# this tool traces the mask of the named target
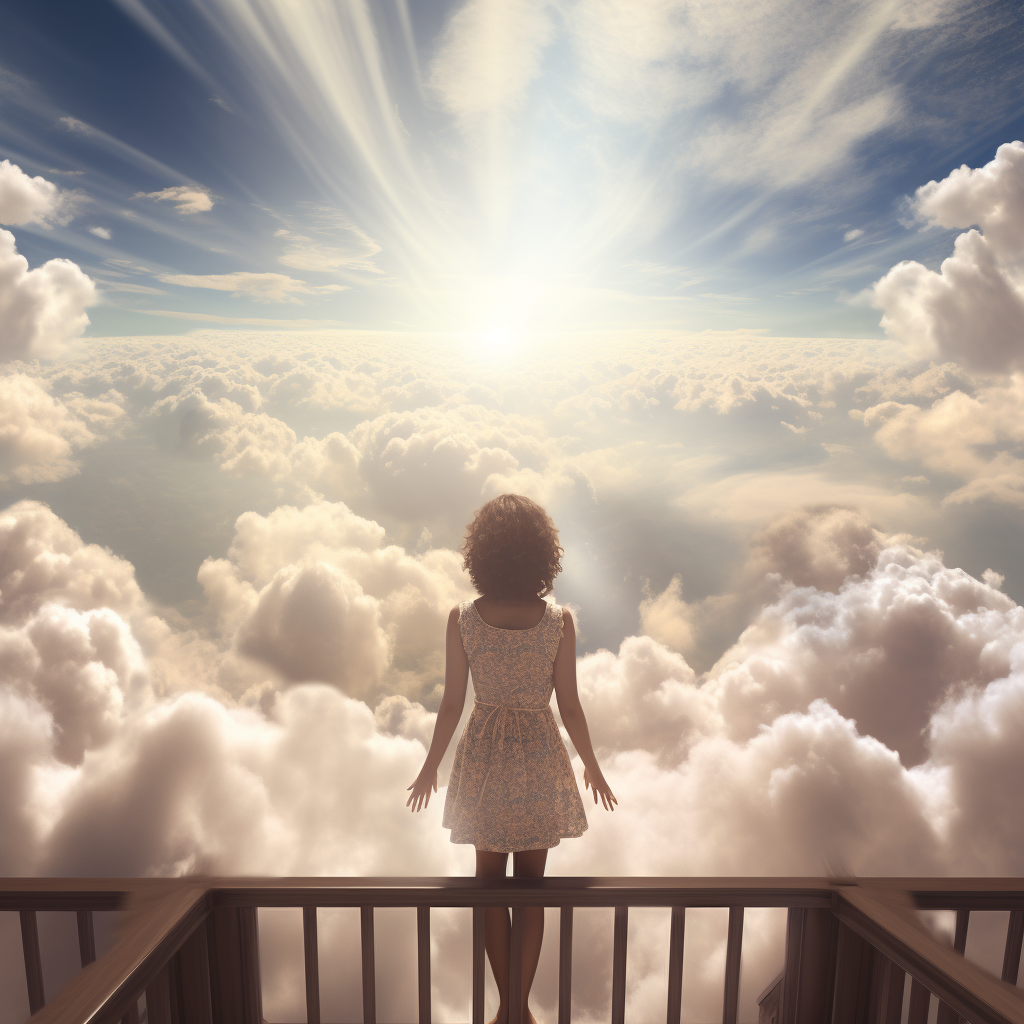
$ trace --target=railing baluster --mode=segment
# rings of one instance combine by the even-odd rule
[[[473,918],[472,961],[472,1024],[484,1024],[484,962],[485,958],[484,935],[484,918],[485,908],[475,905],[472,909]]]
[[[180,999],[179,1009],[181,1020],[186,1024],[213,1024],[211,993],[210,961],[207,922],[197,928],[181,947],[174,958]]]
[[[875,1019],[878,1024],[901,1024],[906,975],[904,970],[883,954],[875,951],[875,969],[881,972],[877,1010]]]
[[[1017,985],[1022,946],[1022,940],[1024,940],[1024,910],[1012,910],[1009,917],[1003,963],[1001,974],[1001,979],[1013,985]]]
[[[320,998],[318,944],[317,906],[303,906],[304,964],[307,1024],[320,1024]]]
[[[372,906],[360,906],[361,926],[362,989],[363,1001],[363,1024],[376,1024],[375,987],[374,909]]]
[[[729,907],[729,916],[725,974],[725,988],[723,1006],[723,1024],[736,1024],[737,1019],[740,966],[744,912],[744,907]]]
[[[916,979],[913,979],[911,987],[907,1024],[927,1024],[930,1005],[931,995],[928,989]]]
[[[20,916],[24,958],[30,1013],[34,1014],[45,1005],[45,1000],[36,914],[35,910],[21,909]]]
[[[430,937],[430,906],[419,906],[417,910],[417,932],[419,1016],[419,1024],[431,1024],[431,960]]]
[[[668,977],[667,1024],[680,1024],[685,920],[685,907],[673,906],[671,912]]]
[[[83,968],[96,960],[93,914],[91,910],[77,910],[77,919],[80,955],[80,961]]]
[[[138,1007],[138,1000],[137,1000],[131,1004],[127,1012],[121,1017],[121,1024],[140,1024],[140,1017]]]
[[[563,906],[560,910],[559,959],[558,1004],[558,1024],[570,1024],[571,1018],[572,941],[573,931],[573,906]]]
[[[954,949],[963,956],[965,952],[970,910],[957,910],[954,937]],[[937,1024],[957,1024],[963,1019],[945,1003],[940,1001],[937,1016]]]
[[[148,1024],[171,1024],[170,996],[168,970],[166,965],[147,986],[145,992],[146,998],[147,1020]]]
[[[523,920],[522,909],[518,907],[512,907],[509,983],[509,1020],[513,1022],[520,1021],[522,1014]]]
[[[614,912],[612,993],[611,1024],[624,1024],[624,1018],[628,924],[628,906],[616,906]]]

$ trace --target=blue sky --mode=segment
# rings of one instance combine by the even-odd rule
[[[608,4],[508,4],[498,22],[454,16],[458,4],[381,2],[370,7],[367,24],[328,4],[322,23],[281,28],[262,4],[270,35],[233,20],[229,5],[135,0],[90,3],[5,0],[0,155],[83,193],[79,216],[66,227],[22,231],[18,244],[33,264],[55,255],[76,259],[104,288],[104,303],[92,311],[92,333],[182,332],[210,322],[131,312],[146,309],[245,320],[316,321],[370,328],[490,331],[647,324],[691,330],[761,328],[776,334],[878,337],[878,313],[847,301],[902,258],[936,266],[950,248],[951,232],[909,223],[900,206],[919,184],[991,158],[998,143],[1021,135],[1021,29],[1013,2],[966,4],[776,4],[749,18],[741,5],[723,5],[707,24],[689,23],[668,4],[635,5],[625,24]],[[297,283],[282,293],[259,281],[238,292],[197,287],[197,277],[240,273],[285,275]],[[139,197],[186,186],[209,194],[211,209],[183,214],[174,202]],[[629,36],[629,52],[608,51],[610,32]]]

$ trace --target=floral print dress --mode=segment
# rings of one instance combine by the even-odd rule
[[[459,624],[476,694],[473,709],[457,748],[445,800],[443,826],[451,830],[451,842],[472,844],[481,850],[505,852],[552,848],[563,838],[580,836],[587,828],[586,815],[571,765],[550,706],[553,684],[553,664],[562,633],[562,608],[549,602],[539,623],[530,629],[513,630],[491,626],[481,618],[473,600],[460,605]]]

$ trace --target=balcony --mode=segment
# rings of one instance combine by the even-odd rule
[[[173,879],[0,879],[0,910],[19,912],[31,1024],[140,1024],[140,1002],[149,1024],[262,1024],[258,908],[302,908],[306,1021],[321,1024],[317,909],[359,908],[362,1024],[377,1024],[375,909],[416,908],[418,1024],[431,1023],[431,909],[472,907],[472,1024],[484,1024],[483,907],[513,907],[512,993],[518,992],[517,907],[558,907],[558,1024],[572,1020],[573,918],[576,908],[613,908],[611,1024],[625,1024],[629,909],[669,908],[666,1024],[680,1024],[683,1001],[683,961],[687,908],[728,908],[728,925],[720,1021],[737,1024],[745,908],[783,908],[788,911],[782,976],[763,995],[760,1018],[770,1024],[926,1024],[931,1017],[941,1024],[1024,1024],[1024,997],[1016,987],[1024,930],[1024,879],[876,878],[855,880],[742,878],[551,878],[485,882],[472,878],[187,878]],[[37,911],[76,912],[81,972],[49,1002],[45,1000]],[[1009,911],[1001,978],[988,974],[963,957],[972,911]],[[96,959],[94,912],[122,911],[116,939],[106,955]],[[952,947],[924,928],[917,911],[955,911],[956,927]]]

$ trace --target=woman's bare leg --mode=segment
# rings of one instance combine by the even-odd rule
[[[484,945],[498,991],[499,1003],[497,1014],[491,1024],[508,1024],[508,1012],[509,969],[511,941],[511,923],[508,909],[501,907],[487,907],[484,911]],[[478,850],[476,852],[476,878],[506,878],[507,853]]]
[[[529,1023],[534,1021],[528,1006],[529,995],[538,965],[544,930],[544,907],[527,907],[521,909],[523,921],[522,992],[522,1001],[523,1021]],[[513,873],[515,877],[543,877],[546,864],[547,849],[517,852],[513,854]]]

